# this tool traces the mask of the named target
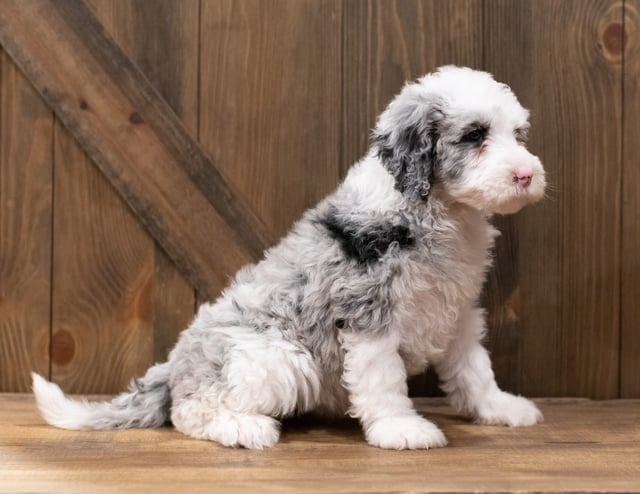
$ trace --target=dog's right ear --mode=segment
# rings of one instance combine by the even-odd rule
[[[437,160],[438,123],[443,115],[436,102],[428,102],[420,98],[410,97],[412,88],[409,84],[399,96],[394,99],[380,117],[372,137],[372,146],[385,167],[394,178],[396,187],[402,193],[417,199],[426,200],[429,194],[433,178],[433,170]]]

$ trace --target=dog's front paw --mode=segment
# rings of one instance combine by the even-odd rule
[[[506,425],[511,427],[528,426],[533,425],[543,420],[542,414],[534,403],[525,398],[504,392],[500,392],[496,397],[489,400],[481,405],[478,410],[476,420],[478,423],[488,425]]]
[[[388,417],[380,419],[371,424],[365,431],[367,442],[374,446],[386,449],[426,449],[446,446],[447,442],[445,437],[441,430],[435,425],[427,420],[419,416],[400,416],[396,417]]]

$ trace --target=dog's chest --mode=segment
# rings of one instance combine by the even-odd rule
[[[421,373],[432,357],[446,350],[452,338],[456,337],[459,319],[477,303],[487,271],[491,264],[491,252],[497,232],[481,215],[468,214],[457,219],[451,228],[440,235],[425,235],[418,244],[416,253],[408,259],[399,285],[403,288],[398,304],[398,324],[401,334],[401,352],[410,375]]]

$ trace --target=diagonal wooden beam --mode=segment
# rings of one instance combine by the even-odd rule
[[[213,297],[226,283],[227,277],[242,265],[257,259],[272,240],[264,227],[248,209],[187,132],[177,116],[136,66],[115,43],[82,0],[0,0],[0,43],[23,71],[53,110],[128,203],[188,279],[207,297]]]

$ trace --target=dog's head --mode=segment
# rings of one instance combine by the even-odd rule
[[[447,65],[413,83],[408,83],[382,114],[373,133],[373,148],[386,168],[394,177],[397,189],[410,196],[424,201],[436,189],[450,199],[490,213],[508,214],[516,212],[525,205],[541,199],[546,185],[544,170],[539,159],[525,148],[529,113],[520,104],[508,86],[495,81],[489,73]]]

